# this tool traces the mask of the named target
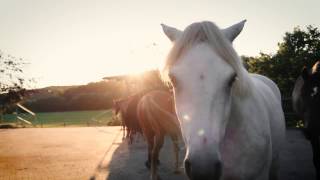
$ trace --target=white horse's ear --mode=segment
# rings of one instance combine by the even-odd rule
[[[179,38],[182,33],[183,32],[175,28],[168,26],[164,24],[161,24],[162,27],[164,32],[169,39],[173,42],[177,39]]]
[[[246,21],[247,20],[244,20],[240,22],[229,27],[225,29],[222,29],[223,34],[224,34],[232,43],[234,39],[239,35],[243,28]]]

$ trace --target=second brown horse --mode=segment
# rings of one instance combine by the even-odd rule
[[[126,137],[129,138],[129,143],[132,144],[133,140],[133,136],[138,133],[141,133],[141,129],[139,125],[137,114],[137,105],[144,93],[142,92],[122,99],[116,100],[113,103],[113,107],[116,116],[119,112],[121,115],[122,123],[124,131],[123,138],[125,138],[125,131],[126,133]]]

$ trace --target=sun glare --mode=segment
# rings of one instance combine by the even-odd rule
[[[145,55],[141,55],[140,57],[134,57],[130,58],[130,60],[122,62],[121,66],[119,61],[119,64],[114,64],[114,68],[115,66],[114,70],[113,68],[114,74],[119,75],[123,74],[130,75],[138,75],[146,71],[157,69],[159,69],[161,65],[162,60],[163,61],[161,57],[151,59],[152,55],[148,55],[148,51]]]
[[[144,72],[145,71],[149,70],[149,68],[140,66],[141,65],[137,64],[132,66],[127,66],[120,69],[120,70],[123,74],[134,75],[139,75],[139,74]]]

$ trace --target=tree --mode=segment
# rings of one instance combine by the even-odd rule
[[[256,57],[243,57],[244,62],[249,71],[255,73],[262,74],[272,79],[277,84],[280,89],[283,99],[283,107],[285,112],[293,112],[290,98],[293,90],[294,84],[296,80],[300,75],[301,71],[304,66],[310,67],[318,60],[320,60],[320,33],[318,28],[311,26],[307,26],[305,30],[304,30],[299,27],[295,27],[292,32],[286,32],[282,42],[278,43],[278,51],[274,54],[270,54],[260,53],[260,55]],[[297,118],[293,116],[286,116],[287,122],[292,125],[297,124]]]
[[[6,54],[1,51],[0,52],[0,114],[1,114],[7,110],[9,106],[21,100],[22,100],[23,96],[24,96],[26,91],[24,88],[24,86],[27,80],[24,78],[22,69],[25,64],[25,63],[22,58],[17,58],[13,56],[9,55]]]
[[[258,73],[265,75],[275,81],[278,85],[281,91],[284,96],[290,96],[293,89],[294,84],[301,71],[304,66],[310,67],[318,60],[320,60],[320,34],[319,29],[310,25],[306,27],[306,30],[304,30],[299,27],[295,27],[292,32],[286,32],[282,42],[278,43],[278,51],[274,54],[270,54],[260,53],[260,55],[256,57],[243,57],[244,61],[250,72]]]

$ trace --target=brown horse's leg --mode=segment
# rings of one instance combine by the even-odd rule
[[[151,163],[152,153],[154,145],[154,136],[149,136],[145,135],[148,145],[148,158],[146,162],[145,161],[145,165],[149,170],[151,167]]]
[[[312,135],[312,137],[310,137],[310,141],[312,146],[313,154],[313,161],[316,171],[317,180],[320,180],[320,146],[319,137],[316,135]]]
[[[173,143],[173,147],[175,158],[175,168],[174,173],[180,173],[179,164],[179,143],[178,139],[179,140],[177,135],[171,135],[171,139]]]
[[[130,130],[129,139],[129,144],[132,144],[133,142],[134,131],[132,130]]]
[[[129,138],[130,132],[130,130],[127,126],[126,128],[126,138]]]
[[[123,135],[122,140],[126,139],[125,138],[126,131],[126,127],[123,123],[122,127]]]
[[[160,150],[163,145],[164,141],[164,136],[162,135],[156,135],[154,138],[154,144],[152,152],[151,163],[151,178],[152,180],[156,180],[161,179],[158,176],[157,171],[157,167],[159,159],[159,154]]]

